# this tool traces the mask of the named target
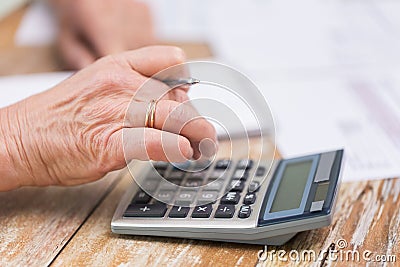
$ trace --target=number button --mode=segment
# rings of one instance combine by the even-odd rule
[[[253,164],[253,161],[250,159],[243,159],[239,161],[237,167],[239,169],[248,169],[252,168]]]
[[[239,211],[238,217],[244,219],[244,218],[248,218],[250,216],[251,212],[251,207],[247,205],[243,205],[243,207],[242,205]]]
[[[200,195],[197,203],[199,204],[197,205],[202,205],[209,204],[215,202],[218,196],[218,192],[212,191],[203,191]]]
[[[253,193],[251,192],[256,192],[259,188],[260,184],[261,183],[253,181],[249,184],[248,191],[248,192]]]
[[[224,182],[217,180],[213,180],[215,181],[209,181],[204,187],[205,190],[212,191],[220,191],[222,189],[223,183]]]
[[[187,215],[190,209],[189,207],[175,206],[170,210],[169,217],[172,218],[185,218]]]
[[[233,205],[219,205],[217,210],[215,214],[215,218],[232,218],[234,214],[235,210],[235,206]]]
[[[245,195],[243,203],[246,205],[250,205],[255,203],[256,197],[257,196],[253,193],[249,193]]]
[[[257,168],[256,172],[256,176],[264,176],[266,172],[266,168],[262,166],[261,166]]]
[[[229,166],[231,163],[232,162],[228,159],[223,159],[218,161],[217,161],[215,165],[215,168],[218,169],[225,169],[229,168]]]
[[[212,206],[209,204],[210,205],[196,206],[194,209],[192,213],[192,218],[209,218],[211,214],[212,210]]]
[[[143,191],[139,191],[135,196],[132,201],[132,204],[146,204],[150,202],[151,198],[148,194]]]
[[[228,192],[221,200],[221,204],[236,204],[238,203],[240,199],[240,195],[239,192]]]
[[[194,199],[196,195],[197,194],[193,191],[192,191],[184,190],[186,191],[181,191],[177,196],[176,201],[175,199],[175,204],[180,205],[188,206],[193,203]]]
[[[242,169],[239,169],[235,171],[232,177],[232,179],[239,180],[247,180],[248,176],[248,172],[247,174],[246,170]]]
[[[185,187],[198,187],[202,185],[203,181],[202,179],[191,179],[187,180],[184,184]]]
[[[169,203],[172,199],[174,197],[174,193],[176,193],[173,191],[161,191],[157,193],[155,197],[156,200],[166,203]]]
[[[244,182],[241,180],[232,180],[230,185],[231,189],[230,190],[235,192],[239,192],[243,191],[244,187]]]

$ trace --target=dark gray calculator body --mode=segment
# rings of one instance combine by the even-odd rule
[[[328,226],[331,222],[340,181],[343,157],[343,150],[329,152],[301,157],[276,161],[268,173],[268,164],[256,166],[251,160],[233,160],[223,159],[217,160],[201,175],[183,174],[175,183],[183,187],[169,189],[161,184],[154,183],[150,189],[151,180],[149,174],[153,168],[148,162],[136,163],[134,177],[144,179],[149,187],[143,192],[137,185],[131,186],[123,197],[114,215],[111,226],[113,232],[121,234],[160,236],[271,245],[280,245],[286,242],[299,232]],[[167,179],[173,176],[178,176],[173,166],[161,165],[159,167]],[[222,169],[226,172],[222,180],[212,181],[213,175]],[[200,190],[190,190],[190,185],[202,186]]]

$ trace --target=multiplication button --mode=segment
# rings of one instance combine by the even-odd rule
[[[245,195],[243,202],[245,205],[249,205],[254,204],[256,199],[256,195],[253,193],[249,193]]]
[[[214,217],[217,218],[232,218],[235,212],[235,206],[233,205],[219,205],[217,209]]]
[[[192,214],[192,218],[209,218],[212,212],[212,205],[208,204],[209,205],[196,206],[193,211]]]

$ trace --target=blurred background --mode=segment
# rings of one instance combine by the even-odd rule
[[[376,1],[370,0],[313,0],[293,1],[271,0],[265,1],[255,0],[237,1],[221,0],[217,1],[173,0],[149,0],[143,2],[149,9],[156,43],[178,45],[186,50],[190,59],[212,60],[232,66],[249,76],[255,82],[270,105],[275,118],[278,149],[285,157],[345,147],[347,156],[344,180],[352,180],[400,176],[400,77],[399,73],[400,51],[400,2],[387,0]],[[54,47],[59,28],[53,12],[45,1],[1,0],[0,8],[0,75],[58,71],[64,68]],[[25,86],[28,82],[27,77],[3,77],[0,89]],[[66,77],[64,72],[47,76],[35,76],[37,86],[46,87]],[[132,25],[120,25],[128,28]]]

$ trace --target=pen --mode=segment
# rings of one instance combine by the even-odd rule
[[[171,79],[161,80],[162,82],[166,84],[170,87],[176,87],[184,85],[188,85],[189,86],[200,83],[200,80],[193,78],[183,78],[181,79]]]

